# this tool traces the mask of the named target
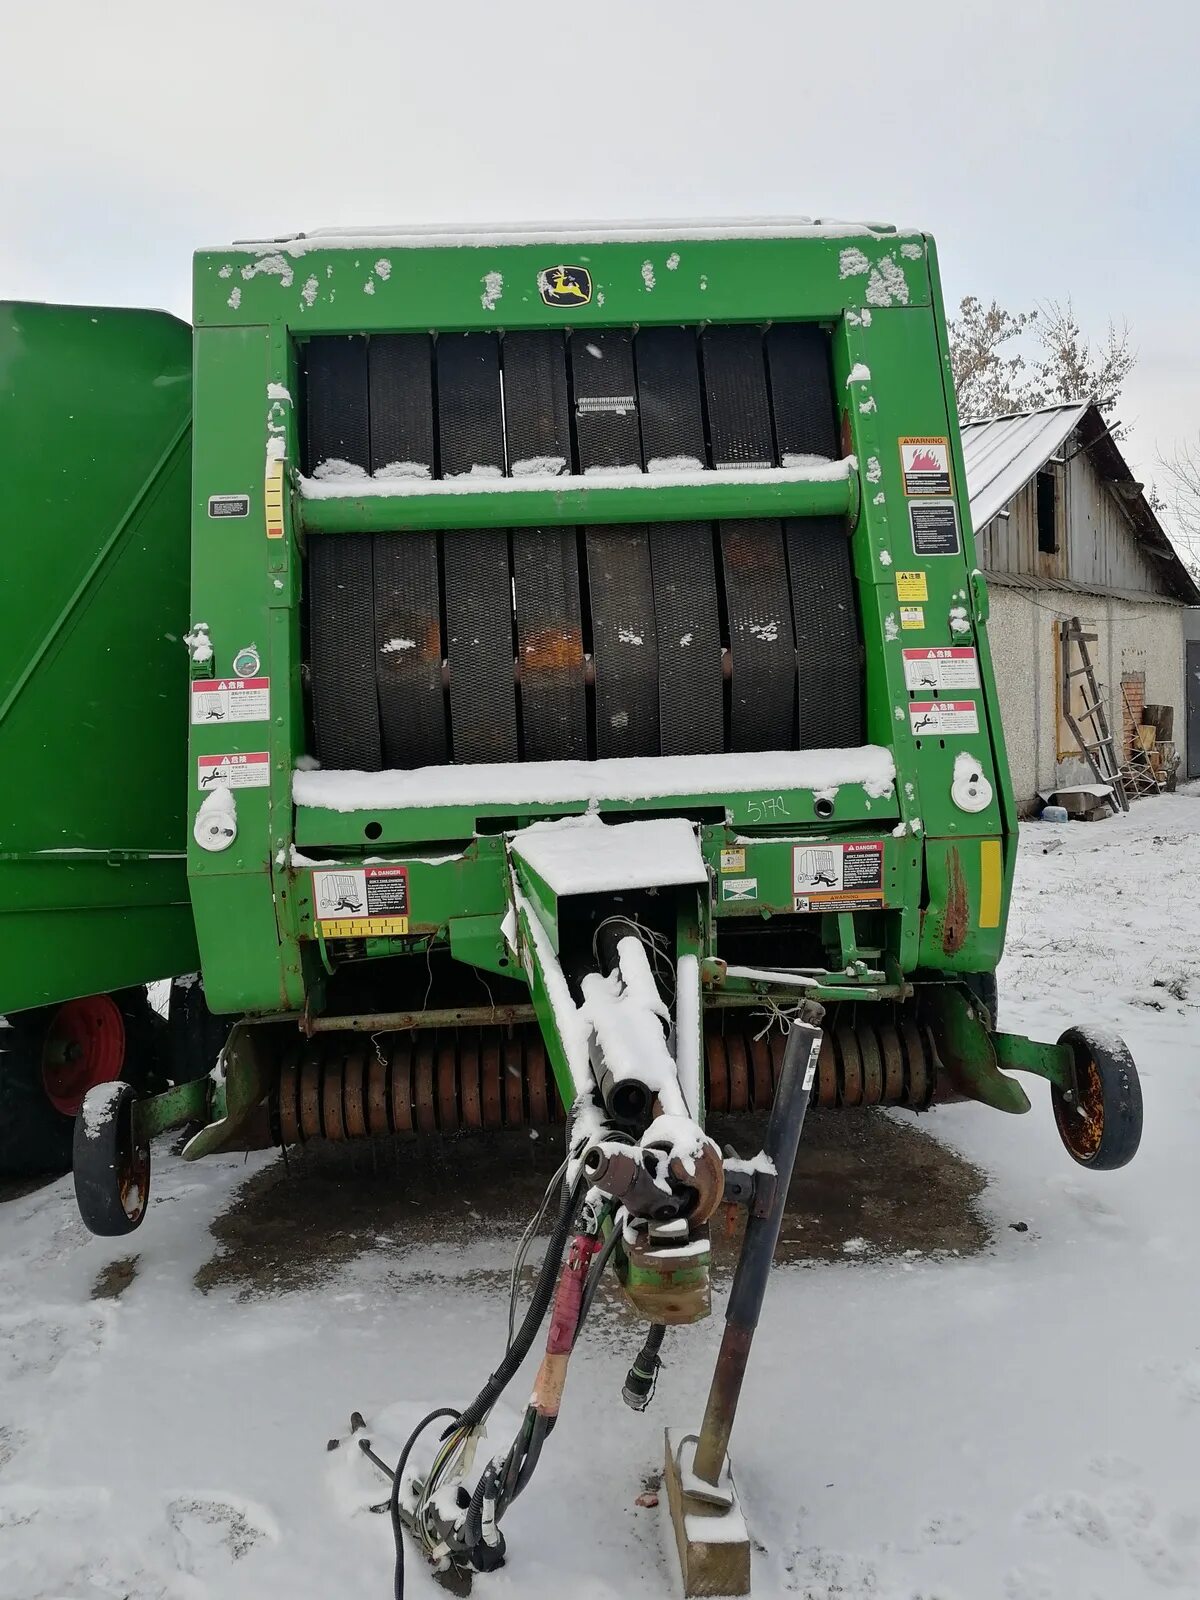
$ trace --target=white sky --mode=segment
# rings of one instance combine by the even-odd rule
[[[165,306],[187,316],[193,247],[332,224],[793,213],[918,224],[936,236],[950,306],[968,291],[1018,307],[1071,294],[1085,329],[1101,335],[1108,317],[1129,320],[1141,358],[1122,407],[1134,469],[1152,477],[1155,452],[1200,435],[1200,27],[1195,6],[1174,0],[1068,3],[811,5],[800,0],[655,0],[375,3],[109,0],[35,5],[0,4],[0,295]]]

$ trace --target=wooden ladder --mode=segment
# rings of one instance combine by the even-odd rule
[[[1129,798],[1124,775],[1127,768],[1119,761],[1108,719],[1104,700],[1101,695],[1088,649],[1089,643],[1097,642],[1097,634],[1085,632],[1080,619],[1074,616],[1061,628],[1062,666],[1061,708],[1063,717],[1098,782],[1110,787],[1122,811],[1129,811]],[[1081,676],[1085,679],[1087,702],[1077,715],[1071,704],[1071,680]],[[1071,664],[1071,644],[1077,645],[1081,665],[1073,668]],[[1089,722],[1093,737],[1089,739],[1079,721]]]

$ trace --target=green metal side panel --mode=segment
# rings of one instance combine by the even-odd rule
[[[187,555],[191,400],[189,327],[163,312],[0,303],[0,482],[4,483],[3,581],[0,585],[0,772],[4,773],[0,831],[0,1013],[155,979],[194,968],[197,958],[184,866],[186,697]]]

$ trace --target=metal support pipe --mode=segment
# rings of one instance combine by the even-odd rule
[[[765,1203],[755,1202],[750,1214],[728,1302],[724,1331],[694,1458],[694,1473],[705,1482],[717,1487],[723,1469],[740,1393],[780,1231],[796,1153],[815,1075],[822,1038],[822,1030],[796,1022],[790,1032],[768,1126],[765,1151],[776,1171]]]
[[[305,1015],[300,1022],[301,1030],[307,1035],[348,1031],[375,1033],[401,1032],[439,1027],[454,1027],[474,1025],[505,1025],[535,1021],[537,1014],[533,1004],[517,1003],[507,1005],[448,1008],[341,1015]]]

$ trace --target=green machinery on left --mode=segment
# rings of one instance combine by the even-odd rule
[[[188,674],[182,642],[189,613],[192,329],[164,312],[0,303],[0,482],[4,484],[3,579],[0,583],[0,1013],[10,1025],[0,1028],[0,1172],[48,1170],[69,1164],[73,1117],[88,1086],[125,1075],[151,1085],[156,1028],[141,985],[199,968],[186,871],[186,728],[180,716]]]

